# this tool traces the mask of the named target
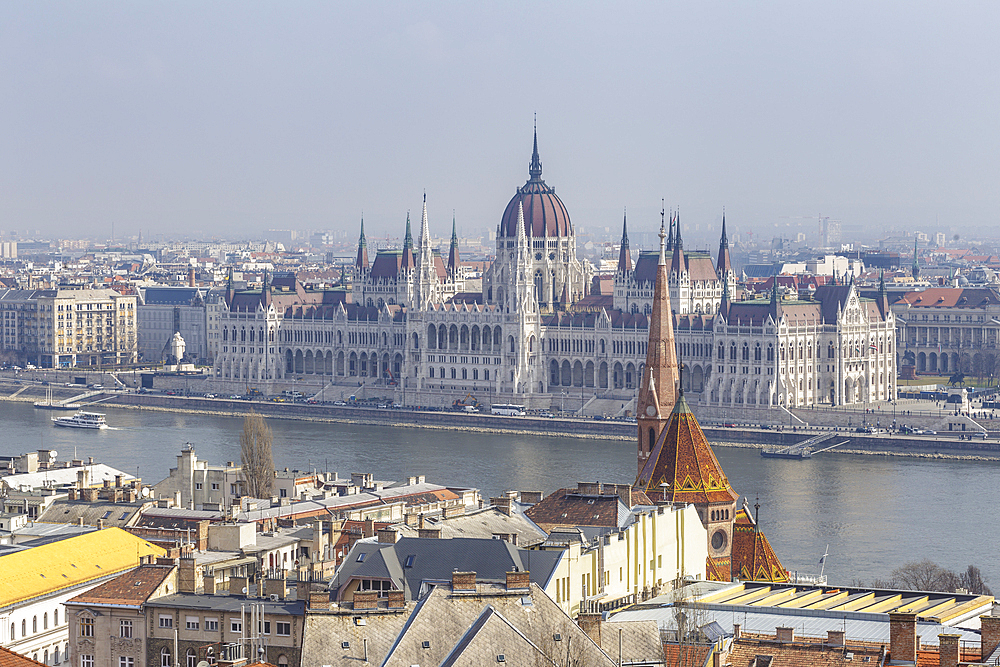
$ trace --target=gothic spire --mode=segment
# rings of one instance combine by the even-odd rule
[[[665,252],[666,232],[661,218],[660,241],[660,252],[651,311],[648,321],[648,341],[645,367],[650,371],[643,375],[637,402],[638,432],[638,469],[642,470],[653,449],[656,439],[666,426],[668,416],[672,411],[677,398],[678,370]]]
[[[725,210],[722,219],[722,231],[717,262],[717,275],[720,280],[726,280],[726,277],[733,271],[729,250],[729,246],[726,227]]]
[[[623,214],[623,230],[620,253],[617,270],[621,275],[632,271],[632,265],[627,228],[627,208]]]
[[[355,266],[358,270],[363,270],[369,267],[366,238],[364,230],[363,214],[362,213],[360,234],[357,254]]]
[[[672,248],[671,273],[679,275],[686,269],[681,236],[681,228],[679,210],[675,214],[676,221],[675,226],[674,247]]]
[[[415,265],[415,260],[413,252],[413,242],[411,230],[410,214],[408,210],[407,214],[404,241],[402,255],[400,265],[402,269],[412,269]]]
[[[449,253],[447,269],[452,276],[456,274],[460,263],[459,256],[459,249],[456,224],[455,216],[453,211],[453,225]]]
[[[530,180],[540,180],[542,172],[542,165],[539,157],[537,141],[537,119],[534,128],[534,138],[531,162],[529,166],[529,172]]]

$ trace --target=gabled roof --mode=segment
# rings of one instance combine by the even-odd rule
[[[497,664],[497,655],[512,655],[508,664],[549,665],[555,662],[561,665],[573,664],[611,667],[614,663],[594,642],[537,584],[532,583],[528,591],[507,591],[505,586],[478,583],[474,592],[465,593],[453,591],[450,585],[437,586],[418,604],[383,663],[384,667],[407,667],[411,665],[482,665]],[[530,645],[536,647],[541,654],[527,650]],[[498,649],[491,654],[483,651]]]
[[[816,288],[814,298],[821,303],[821,310],[823,322],[827,324],[835,324],[853,290],[853,285],[823,285]]]
[[[986,306],[1000,304],[1000,292],[993,288],[931,288],[921,291],[913,291],[905,293],[895,304],[901,306],[905,305],[915,308],[948,308],[955,307],[982,308]]]
[[[148,564],[140,566],[71,599],[67,602],[88,605],[140,606],[158,589],[174,570],[175,565],[156,565]]]
[[[703,504],[735,501],[739,496],[733,490],[701,428],[682,395],[677,401],[667,426],[662,431],[638,478],[636,486],[641,489],[651,498],[658,501]]]
[[[745,508],[737,511],[734,529],[731,560],[731,568],[732,576],[747,581],[788,582],[788,574],[781,564],[764,534],[759,531],[754,521],[749,515]]]
[[[612,528],[622,527],[629,514],[629,510],[618,495],[610,494],[584,494],[575,489],[559,489],[525,511],[525,515],[544,530],[549,531],[556,526],[594,526]]]
[[[355,544],[330,585],[331,591],[338,591],[354,578],[383,579],[389,580],[406,593],[406,599],[416,599],[423,583],[450,581],[452,571],[476,571],[481,581],[505,581],[507,571],[531,571],[531,581],[546,583],[558,556],[557,552],[533,551],[521,549],[504,541],[493,539],[458,538],[446,539],[402,537],[394,544],[359,542]]]

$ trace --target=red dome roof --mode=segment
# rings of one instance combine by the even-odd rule
[[[523,187],[518,188],[517,193],[509,202],[504,212],[500,226],[500,236],[514,239],[517,235],[518,203],[522,204],[525,226],[525,232],[528,237],[563,237],[572,235],[572,227],[568,211],[552,187],[547,186],[541,178],[541,163],[538,155],[536,134],[531,164],[529,168],[529,179]]]

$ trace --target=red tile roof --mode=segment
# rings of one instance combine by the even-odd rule
[[[85,604],[106,604],[139,606],[147,600],[173,571],[174,565],[142,565],[75,597],[71,598],[70,602]]]
[[[712,449],[683,396],[676,403],[667,428],[663,431],[640,474],[636,486],[644,490],[650,498],[671,502],[702,504],[734,502],[739,496],[733,490]]]
[[[0,646],[0,667],[44,667],[44,663],[39,662]]]
[[[731,575],[746,581],[788,582],[788,576],[765,536],[757,527],[743,508],[736,515],[731,555]]]

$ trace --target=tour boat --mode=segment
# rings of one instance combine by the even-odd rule
[[[101,413],[84,412],[82,411],[68,417],[53,418],[53,425],[67,427],[93,429],[104,429],[109,428],[105,420],[105,415]]]

